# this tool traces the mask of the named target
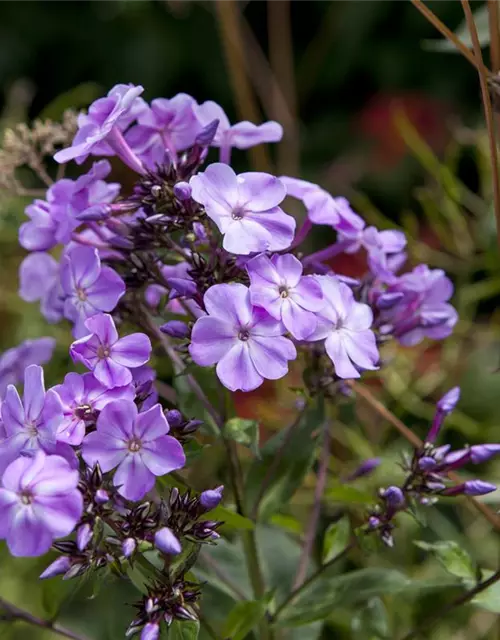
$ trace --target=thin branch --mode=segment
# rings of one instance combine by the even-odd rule
[[[420,448],[423,444],[422,440],[417,436],[400,420],[379,401],[373,395],[366,387],[350,380],[349,384],[353,390],[369,404],[380,416],[386,420],[400,432],[406,440],[416,448]],[[472,506],[484,516],[496,531],[500,531],[500,520],[495,513],[490,510],[487,505],[477,500],[471,496],[465,496],[467,503]],[[455,472],[450,472],[448,475],[451,480],[458,483],[462,480]]]
[[[498,0],[487,0],[489,20],[490,46],[490,62],[492,70],[495,74],[500,71],[500,24],[499,5]]]
[[[482,60],[478,60],[472,51],[442,22],[439,19],[421,0],[411,0],[412,3],[436,29],[459,50],[462,55],[479,71],[481,65],[483,67]],[[484,70],[489,73],[487,69]]]
[[[248,120],[257,124],[260,120],[259,110],[247,76],[245,58],[244,43],[241,26],[241,19],[238,6],[234,0],[216,0],[215,6],[219,24],[224,51],[231,82],[236,101],[236,107],[242,120]],[[263,145],[258,145],[249,149],[252,158],[256,168],[264,171],[271,172],[271,164],[267,148]]]
[[[423,634],[423,632],[428,630],[432,626],[447,615],[456,608],[471,601],[474,597],[488,588],[500,580],[500,570],[499,570],[486,580],[480,583],[470,590],[458,597],[443,609],[439,611],[434,615],[425,621],[418,627],[402,638],[402,640],[412,640]]]
[[[492,171],[493,193],[497,232],[497,241],[500,248],[500,178],[496,138],[495,125],[491,100],[488,84],[488,78],[489,72],[483,65],[481,48],[477,31],[472,12],[468,0],[461,0],[462,5],[472,40],[475,57],[478,63],[478,68],[482,98],[485,115],[492,166]]]
[[[323,442],[314,497],[313,509],[311,513],[297,570],[292,589],[297,590],[303,583],[306,577],[314,542],[316,538],[319,519],[321,511],[321,505],[327,479],[327,474],[331,451],[330,421],[325,421],[323,429]]]
[[[22,609],[0,597],[0,620],[5,621],[22,621],[26,623],[52,632],[57,635],[74,640],[89,640],[85,637],[69,630],[54,622],[40,618]]]
[[[268,0],[267,4],[268,26],[269,56],[273,74],[280,86],[293,120],[294,126],[292,130],[286,130],[282,141],[278,148],[278,174],[299,175],[299,142],[297,128],[295,124],[297,120],[297,101],[295,77],[293,47],[291,17],[291,0],[282,0],[278,1]],[[272,94],[273,112],[278,120],[280,111],[282,97],[280,93],[275,90]]]

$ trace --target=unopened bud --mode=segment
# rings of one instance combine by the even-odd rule
[[[190,332],[188,326],[184,322],[177,320],[171,320],[160,326],[160,331],[171,337],[180,339],[189,337]]]
[[[182,550],[181,544],[177,538],[173,533],[167,526],[162,528],[156,532],[154,540],[156,547],[161,551],[166,554],[171,555],[175,555],[179,554]]]
[[[67,572],[71,565],[71,561],[69,557],[65,556],[61,556],[53,562],[40,574],[39,579],[47,579],[63,574]]]

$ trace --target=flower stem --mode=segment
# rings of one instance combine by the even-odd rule
[[[73,640],[89,640],[84,636],[73,632],[61,626],[55,622],[40,618],[18,607],[2,598],[0,598],[0,621],[12,621],[19,620],[31,625],[39,627],[46,630],[51,631],[55,634]]]
[[[443,619],[448,614],[456,608],[471,601],[474,597],[488,588],[500,580],[500,570],[499,570],[486,580],[482,581],[473,588],[455,599],[448,605],[426,620],[418,627],[403,637],[402,640],[412,640],[423,634],[423,632],[428,630],[430,626]],[[428,637],[427,632],[424,636]]]

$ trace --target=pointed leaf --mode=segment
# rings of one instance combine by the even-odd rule
[[[415,541],[416,546],[427,551],[431,551],[450,574],[462,579],[475,581],[476,577],[476,569],[473,561],[469,554],[457,543],[453,541],[441,541],[433,543],[429,543],[424,541]]]
[[[257,421],[236,417],[227,421],[224,426],[223,433],[226,437],[248,448],[259,458],[259,424]]]
[[[257,626],[265,615],[269,601],[265,600],[263,601],[252,601],[238,602],[230,612],[224,626],[223,635],[224,638],[231,638],[231,640],[244,640],[253,628]]]
[[[342,518],[328,527],[325,533],[323,543],[323,562],[325,564],[338,555],[348,545],[350,536],[350,524],[348,516],[343,516]]]

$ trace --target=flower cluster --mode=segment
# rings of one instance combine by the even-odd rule
[[[190,366],[212,367],[226,389],[249,391],[286,375],[292,361],[306,362],[305,382],[311,393],[342,391],[341,382],[380,367],[379,347],[390,338],[411,346],[425,338],[442,339],[450,334],[458,318],[449,301],[454,289],[444,273],[422,264],[403,274],[406,241],[402,232],[367,226],[345,198],[332,196],[316,184],[255,171],[236,174],[230,165],[232,150],[280,140],[283,132],[278,122],[231,124],[220,106],[211,101],[199,104],[188,94],[145,102],[141,86],[117,85],[78,116],[76,134],[70,146],[55,153],[55,161],[86,166],[76,179],[62,178],[50,185],[44,199],[37,199],[25,209],[29,220],[20,227],[19,242],[29,252],[20,268],[20,297],[29,302],[37,301],[47,322],[70,321],[74,339],[68,350],[73,361],[89,370],[84,374],[69,372],[62,383],[46,389],[41,365],[49,359],[53,345],[49,338],[24,344],[0,358],[0,534],[14,555],[35,556],[54,548],[60,555],[42,574],[43,579],[61,574],[67,579],[110,565],[123,575],[145,550],[155,554],[150,585],[128,632],[147,640],[159,638],[161,624],[196,618],[199,587],[185,577],[201,546],[217,540],[220,521],[205,515],[222,500],[222,486],[197,494],[171,489],[168,500],[157,497],[157,479],[183,468],[186,458],[183,446],[202,423],[158,402],[154,371],[148,364],[152,351],[151,337],[161,343],[177,370]],[[411,496],[479,491],[466,483],[462,489],[448,488],[443,479],[448,469],[487,455],[473,447],[458,456],[428,444],[411,462],[411,479],[400,492],[402,505]],[[366,274],[358,280],[333,272],[328,262],[339,253],[366,255]],[[371,515],[369,526],[387,538],[397,506],[394,487],[383,492],[383,506]],[[313,225],[326,225],[336,231],[335,243],[311,254],[302,245]],[[111,163],[102,157],[118,159],[136,175],[129,191],[110,179]],[[287,211],[287,196],[302,201],[307,215],[300,228]],[[25,375],[22,398],[15,387]],[[352,477],[369,473],[373,462]],[[207,160],[216,148],[219,162]],[[140,331],[126,334],[126,326],[134,326]]]
[[[452,484],[449,478],[450,473],[469,464],[476,465],[487,461],[494,456],[500,453],[500,444],[487,444],[475,445],[453,451],[448,444],[436,447],[435,442],[446,416],[452,412],[460,397],[460,389],[455,387],[442,397],[438,403],[433,421],[422,447],[415,450],[412,457],[406,457],[403,466],[407,474],[402,486],[390,486],[379,490],[380,503],[367,515],[366,531],[377,532],[383,542],[389,546],[393,545],[394,518],[398,513],[411,510],[417,503],[426,506],[434,504],[441,496],[450,497],[462,495],[479,496],[495,491],[497,487],[491,483],[476,479],[464,481],[459,484]]]

